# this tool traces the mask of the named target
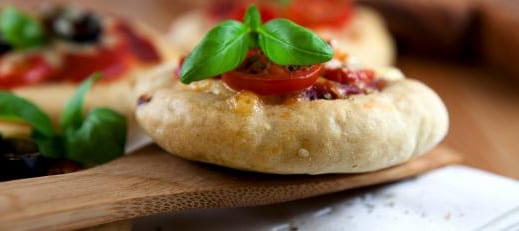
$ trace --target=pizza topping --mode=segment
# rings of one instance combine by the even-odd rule
[[[220,0],[210,6],[208,12],[210,17],[216,20],[231,19],[238,20],[242,20],[246,13],[248,6],[250,2],[229,0]],[[281,13],[276,4],[273,4],[270,2],[263,1],[256,3],[258,7],[263,22],[267,22],[275,18],[281,17]]]
[[[343,83],[336,81],[323,78],[320,78],[317,82],[310,87],[301,92],[301,93],[298,97],[303,99],[310,100],[317,100],[322,99],[327,100],[340,99],[344,99],[349,97],[353,95],[366,94],[382,90],[387,84],[387,81],[383,79],[373,79],[369,80],[365,79],[359,79],[356,81]]]
[[[32,127],[31,137],[31,141],[35,143],[40,154],[46,158],[55,159],[66,159],[81,163],[86,166],[93,164],[98,164],[106,162],[115,158],[123,154],[126,140],[126,120],[123,116],[116,112],[106,108],[95,108],[89,112],[84,117],[83,110],[84,97],[95,81],[99,79],[100,75],[95,75],[81,84],[78,89],[65,108],[61,116],[59,133],[56,131],[49,117],[39,108],[30,102],[9,92],[0,91],[0,116],[3,120],[24,121]]]
[[[46,164],[39,152],[35,143],[28,139],[18,138],[4,138],[0,135],[0,181],[31,177],[41,176],[45,175]]]
[[[307,88],[315,82],[319,75],[322,68],[321,64],[304,66],[290,65],[283,66],[275,64],[271,61],[258,49],[249,50],[248,56],[242,64],[237,69],[223,74],[222,79],[228,86],[237,91],[244,90],[248,90],[261,95],[279,95],[301,90]]]
[[[25,14],[17,9],[12,7],[6,7],[1,10],[0,15],[0,33],[3,39],[9,43],[12,46],[17,49],[24,49],[28,48],[39,47],[45,44],[47,40],[43,27],[38,20],[30,16]]]
[[[91,12],[80,10],[76,8],[72,8],[56,7],[44,13],[43,19],[48,31],[57,37],[65,40],[77,43],[96,43],[100,39],[102,32],[102,26],[99,18]]]
[[[7,7],[0,12],[0,61],[0,89],[8,89],[50,81],[61,81],[81,82],[94,72],[99,71],[103,73],[105,81],[117,79],[130,70],[133,66],[159,62],[161,58],[152,42],[139,34],[127,23],[122,20],[108,18],[103,20],[89,11],[66,7],[54,7],[42,12],[40,21],[12,7]],[[39,49],[26,49],[37,47]]]
[[[335,81],[343,84],[356,85],[368,83],[374,80],[374,71],[367,69],[353,70],[349,70],[345,68],[335,68],[333,69],[325,69],[323,73],[323,77],[327,79]]]
[[[313,32],[286,19],[275,19],[263,24],[256,6],[250,6],[245,15],[243,23],[235,21],[224,21],[211,30],[197,47],[187,57],[181,68],[181,81],[186,84],[220,75],[234,70],[244,62],[251,48],[259,49],[270,62],[279,66],[309,66],[301,68],[305,74],[309,74],[308,70],[317,70],[312,65],[325,62],[333,58],[333,48]],[[282,70],[285,74],[282,83],[286,82],[286,76],[290,76],[290,70]],[[249,70],[253,70],[259,66],[249,66]],[[293,78],[295,82],[300,82],[300,78]],[[252,61],[253,64],[268,63]],[[296,88],[289,87],[287,91],[292,91]],[[272,71],[280,68],[272,69],[268,68],[264,70]],[[255,81],[260,85],[266,81]],[[239,77],[244,75],[234,75]]]
[[[334,27],[340,27],[349,22],[353,13],[353,5],[351,0],[322,0],[318,1],[312,0],[288,0],[266,1],[254,1],[250,0],[240,1],[234,1],[225,0],[218,1],[209,8],[209,13],[211,17],[218,20],[225,19],[230,19],[241,20],[244,16],[248,5],[252,2],[257,2],[258,7],[264,22],[267,22],[275,18],[280,17],[288,18],[296,23],[309,28]]]
[[[26,85],[39,83],[50,80],[57,74],[57,70],[53,67],[43,55],[33,54],[26,57],[19,59],[14,59],[7,63],[0,63],[0,89],[5,88],[12,88]]]
[[[75,52],[65,53],[64,55],[65,64],[58,78],[64,81],[80,82],[93,73],[100,70],[104,76],[103,81],[112,80],[122,75],[130,68],[132,60],[131,52],[128,48],[127,44],[123,42],[119,42],[109,47],[102,46],[88,53]]]
[[[350,21],[353,11],[351,0],[322,0],[318,1],[312,0],[292,0],[290,4],[286,7],[284,16],[301,25],[312,28],[333,27],[339,28]]]
[[[241,91],[228,99],[227,102],[232,110],[236,113],[244,115],[249,115],[253,113],[255,111],[259,109],[261,100],[260,99],[257,95],[251,92],[247,91]]]
[[[128,44],[129,48],[137,58],[141,61],[146,63],[150,63],[159,62],[161,59],[160,55],[157,51],[153,43],[149,40],[137,34],[129,24],[124,22],[121,22],[116,25],[116,30],[122,34]]]
[[[247,11],[244,18],[244,24],[233,21],[227,21],[220,24],[208,33],[204,39],[187,58],[181,60],[180,80],[184,83],[188,83],[214,77],[220,77],[227,87],[239,92],[252,92],[263,97],[267,102],[289,102],[283,99],[294,97],[309,100],[323,100],[343,99],[352,95],[365,94],[380,90],[385,86],[385,82],[375,77],[375,72],[350,63],[351,57],[344,53],[334,51],[330,45],[308,30],[284,19],[274,19],[263,25],[258,10],[252,5]],[[335,52],[337,58],[331,59]]]
[[[315,100],[322,99],[331,100],[340,98],[336,88],[335,87],[330,81],[319,81],[314,84],[308,88],[304,90],[301,94],[301,97],[305,99],[311,100]]]
[[[0,181],[10,180],[43,176],[68,173],[78,171],[84,168],[80,163],[71,160],[47,158],[39,152],[36,143],[27,138],[16,138],[12,137],[8,138],[0,136]]]

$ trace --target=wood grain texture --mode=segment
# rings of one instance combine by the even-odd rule
[[[451,123],[449,134],[444,142],[457,151],[464,156],[466,164],[507,176],[519,179],[519,82],[506,76],[493,73],[478,66],[447,63],[411,56],[399,58],[399,67],[410,77],[419,79],[434,89],[444,101],[449,111]]]
[[[168,155],[155,146],[150,146],[134,154],[123,157],[108,164],[76,173],[13,181],[0,184],[0,230],[23,230],[74,229],[163,212],[177,211],[196,208],[237,207],[268,204],[299,199],[359,187],[393,181],[412,176],[443,166],[460,162],[459,155],[444,147],[439,147],[428,154],[404,164],[376,172],[361,174],[335,174],[315,176],[301,175],[282,176],[244,172],[187,161]]]

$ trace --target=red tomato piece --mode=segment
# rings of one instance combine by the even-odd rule
[[[371,70],[366,69],[354,70],[349,70],[342,68],[338,68],[334,69],[325,69],[323,72],[323,77],[330,80],[338,82],[343,84],[347,84],[351,85],[356,84],[360,82],[369,83],[373,81],[374,77],[374,72]]]
[[[267,22],[275,18],[287,18],[303,26],[311,28],[328,27],[342,27],[351,19],[353,12],[353,4],[351,0],[302,0],[280,1],[240,0],[242,1],[232,0],[222,0],[214,2],[209,10],[209,15],[217,20],[228,19],[243,20],[244,15],[248,6],[254,3],[258,8],[262,17],[262,22]]]
[[[151,41],[138,35],[128,23],[118,22],[110,33],[114,33],[120,40],[114,47],[96,47],[93,54],[69,53],[65,55],[66,64],[63,71],[62,79],[70,80],[74,82],[80,82],[93,73],[98,71],[103,73],[103,80],[112,80],[122,76],[131,68],[138,63],[154,63],[159,62],[161,58],[154,45]]]
[[[122,42],[111,48],[100,47],[95,49],[94,53],[71,53],[65,54],[64,60],[66,61],[61,75],[61,79],[76,82],[80,82],[92,74],[98,71],[103,73],[103,80],[111,80],[121,76],[131,67],[133,61],[134,61],[130,50],[125,42]]]
[[[41,55],[32,55],[18,62],[15,62],[8,72],[0,72],[0,89],[9,89],[26,85],[34,84],[43,82],[51,79],[56,76],[58,71]]]
[[[240,1],[232,0],[222,0],[214,2],[209,10],[209,16],[217,20],[228,19],[232,19],[242,21],[244,18],[245,13],[250,4],[255,4],[260,12],[261,17],[263,22],[267,22],[275,18],[281,17],[280,12],[274,4],[270,4],[264,1],[260,2],[252,0],[244,0]]]
[[[248,90],[261,95],[277,95],[284,94],[304,89],[312,85],[318,78],[322,68],[322,65],[299,66],[280,66],[268,60],[259,50],[255,49],[250,51],[248,56],[241,66],[235,70],[223,74],[222,79],[228,86],[235,90]]]
[[[139,35],[129,24],[122,22],[116,26],[116,30],[121,33],[121,34],[128,44],[131,50],[135,56],[140,61],[144,63],[155,63],[161,61],[161,57],[152,41]]]
[[[313,28],[332,26],[333,27],[341,27],[350,20],[353,12],[353,5],[351,0],[293,0],[291,4],[287,7],[283,16],[303,26]]]
[[[331,81],[325,81],[321,82],[317,82],[310,87],[305,90],[302,95],[309,100],[313,100],[324,99],[328,100],[337,99],[341,96],[339,94],[334,88],[334,84],[331,83]]]

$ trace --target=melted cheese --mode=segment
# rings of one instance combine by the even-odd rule
[[[258,95],[252,92],[248,91],[240,91],[232,97],[230,97],[227,101],[229,105],[234,112],[245,115],[249,115],[253,113],[255,111],[260,109],[261,101]]]

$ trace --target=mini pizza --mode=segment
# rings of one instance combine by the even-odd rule
[[[392,39],[384,24],[382,17],[369,8],[357,6],[350,0],[291,0],[287,1],[273,0],[254,1],[248,0],[222,0],[218,1],[211,1],[211,5],[205,10],[194,10],[180,17],[173,23],[169,34],[170,40],[180,51],[189,52],[196,45],[207,31],[219,21],[223,19],[229,19],[242,20],[247,4],[256,1],[265,22],[277,17],[285,17],[303,26],[313,29],[326,40],[333,42],[335,46],[340,48],[358,59],[360,63],[367,63],[374,67],[391,66],[394,60],[394,47]]]
[[[269,173],[290,174],[352,173],[374,171],[404,162],[431,149],[443,139],[448,129],[448,116],[445,106],[435,92],[418,81],[405,78],[401,72],[394,68],[368,68],[351,61],[352,57],[338,48],[334,48],[316,34],[286,19],[274,19],[262,25],[257,10],[252,6],[247,12],[243,23],[232,21],[223,22],[211,30],[197,47],[182,62],[181,67],[162,66],[138,85],[137,120],[158,145],[173,154],[185,158],[239,169]]]
[[[145,26],[107,15],[98,15],[91,11],[77,8],[58,6],[44,9],[40,12],[31,14],[12,7],[2,8],[0,15],[0,90],[8,90],[33,102],[42,108],[56,122],[62,110],[79,83],[95,72],[100,72],[103,76],[102,80],[96,85],[86,100],[87,109],[100,106],[112,108],[129,117],[133,115],[131,93],[136,74],[164,61],[172,56],[157,35]]]

